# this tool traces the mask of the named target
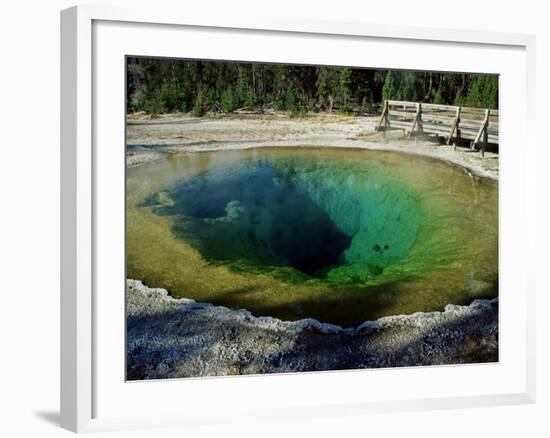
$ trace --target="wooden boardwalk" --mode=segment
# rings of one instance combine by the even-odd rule
[[[381,117],[376,129],[378,131],[384,131],[392,129],[402,129],[407,136],[430,134],[442,137],[450,144],[456,145],[468,142],[471,149],[479,150],[482,156],[489,145],[499,146],[499,110],[432,104],[416,102],[385,100]]]

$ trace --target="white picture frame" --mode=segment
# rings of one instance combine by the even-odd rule
[[[501,250],[519,247],[522,243],[513,234],[514,227],[521,223],[527,229],[528,245],[534,245],[536,229],[534,215],[528,214],[535,209],[534,140],[533,131],[535,39],[530,35],[348,23],[246,17],[228,22],[224,18],[187,15],[184,11],[138,10],[88,6],[77,6],[61,12],[61,409],[61,426],[75,432],[171,426],[209,423],[215,412],[217,422],[254,417],[277,417],[300,418],[315,415],[335,415],[528,403],[535,401],[534,285],[528,262],[522,260],[511,273],[505,268],[515,261],[512,255],[501,253],[501,282],[519,292],[517,297],[504,293],[501,302],[502,345],[504,357],[490,372],[498,377],[475,390],[462,383],[478,373],[490,373],[477,366],[460,366],[441,370],[436,367],[420,370],[404,369],[319,373],[272,376],[259,376],[135,383],[113,382],[121,372],[109,373],[107,362],[119,363],[124,351],[120,299],[113,306],[104,290],[123,291],[125,279],[102,269],[104,247],[97,237],[110,238],[114,260],[123,260],[124,248],[119,236],[104,231],[101,202],[117,202],[124,176],[123,139],[119,149],[104,149],[106,143],[119,144],[120,128],[124,126],[124,112],[117,113],[123,106],[124,96],[118,94],[124,71],[105,64],[124,53],[166,56],[173,49],[159,42],[169,32],[199,32],[204,38],[225,37],[281,40],[286,39],[307,39],[311,45],[320,38],[333,43],[403,45],[421,50],[447,50],[449,45],[461,51],[483,50],[489,58],[479,59],[479,71],[503,74],[502,108],[501,211],[507,214],[501,225]],[[142,413],[121,409],[123,397],[153,399],[164,393],[169,401],[183,384],[187,393],[198,395],[191,406],[168,412],[159,406],[156,411],[150,406]],[[412,374],[417,385],[435,380],[429,394],[413,388],[407,393],[396,390],[387,397],[358,394],[347,396],[345,389],[372,381],[406,381]],[[443,54],[439,60],[405,58],[396,68],[422,68],[465,71],[464,63]],[[217,393],[222,401],[235,394],[241,406],[225,413],[209,398]],[[243,394],[254,394],[272,390],[277,408],[248,400]],[[217,51],[199,42],[189,56],[215,59]],[[108,95],[115,120],[112,131],[103,123],[105,103],[104,95]],[[293,404],[284,404],[284,392],[299,387],[305,395]],[[218,59],[258,60],[252,50],[249,55],[235,53]],[[302,59],[298,48],[287,50],[284,60],[290,62]],[[522,156],[508,146],[518,137],[524,139]],[[331,403],[314,393],[316,388],[324,388],[335,399]],[[106,342],[106,320],[117,321],[107,330],[122,330]],[[360,61],[352,65],[389,67],[379,52],[375,66]],[[132,32],[135,45],[130,53],[124,43],[126,32]],[[442,388],[440,383],[454,377],[461,388]],[[508,85],[513,78],[525,80],[511,95]],[[113,85],[102,86],[112,71],[120,73]],[[107,200],[106,187],[115,188],[111,201]],[[261,60],[273,61],[272,55],[264,50]],[[139,34],[147,28],[148,39],[140,42]],[[521,119],[513,126],[506,125],[506,120]],[[120,225],[120,215],[115,214],[111,221]],[[344,53],[334,63],[346,62]],[[522,202],[522,208],[514,208],[515,201]],[[519,62],[506,66],[511,59]],[[98,155],[98,141],[103,149]]]

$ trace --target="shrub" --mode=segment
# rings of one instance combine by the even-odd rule
[[[273,106],[276,111],[281,111],[285,109],[284,99],[284,95],[283,95],[280,93],[279,93],[274,97],[273,102]]]
[[[292,110],[290,110],[290,113],[291,117],[302,117],[306,115],[309,111],[309,107],[306,103],[302,103],[300,104],[296,104]]]
[[[353,109],[351,105],[350,105],[345,104],[338,107],[338,112],[344,114],[351,114],[353,111]]]

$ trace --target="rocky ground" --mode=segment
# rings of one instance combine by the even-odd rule
[[[131,167],[163,159],[166,154],[181,151],[198,151],[246,148],[268,146],[321,146],[361,148],[377,150],[388,150],[421,155],[443,160],[461,166],[473,174],[498,180],[498,154],[487,152],[484,158],[479,157],[479,153],[466,147],[459,147],[455,151],[453,146],[438,144],[433,137],[405,139],[401,130],[390,131],[385,135],[374,132],[379,117],[359,117],[334,114],[311,114],[305,117],[293,118],[281,114],[263,115],[213,115],[202,118],[193,118],[186,114],[165,115],[155,119],[151,119],[144,115],[137,114],[128,116],[127,131],[127,164]]]
[[[444,311],[392,316],[366,322],[354,328],[347,329],[309,319],[292,322],[266,317],[256,317],[246,310],[234,310],[186,299],[174,299],[163,289],[152,289],[135,280],[127,280],[127,379],[132,380],[246,374],[312,371],[490,362],[498,361],[498,300],[477,300],[468,306],[447,305]]]

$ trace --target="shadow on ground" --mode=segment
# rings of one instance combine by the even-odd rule
[[[38,411],[34,412],[35,416],[40,419],[44,422],[54,426],[59,426],[60,424],[60,413],[57,411]]]

